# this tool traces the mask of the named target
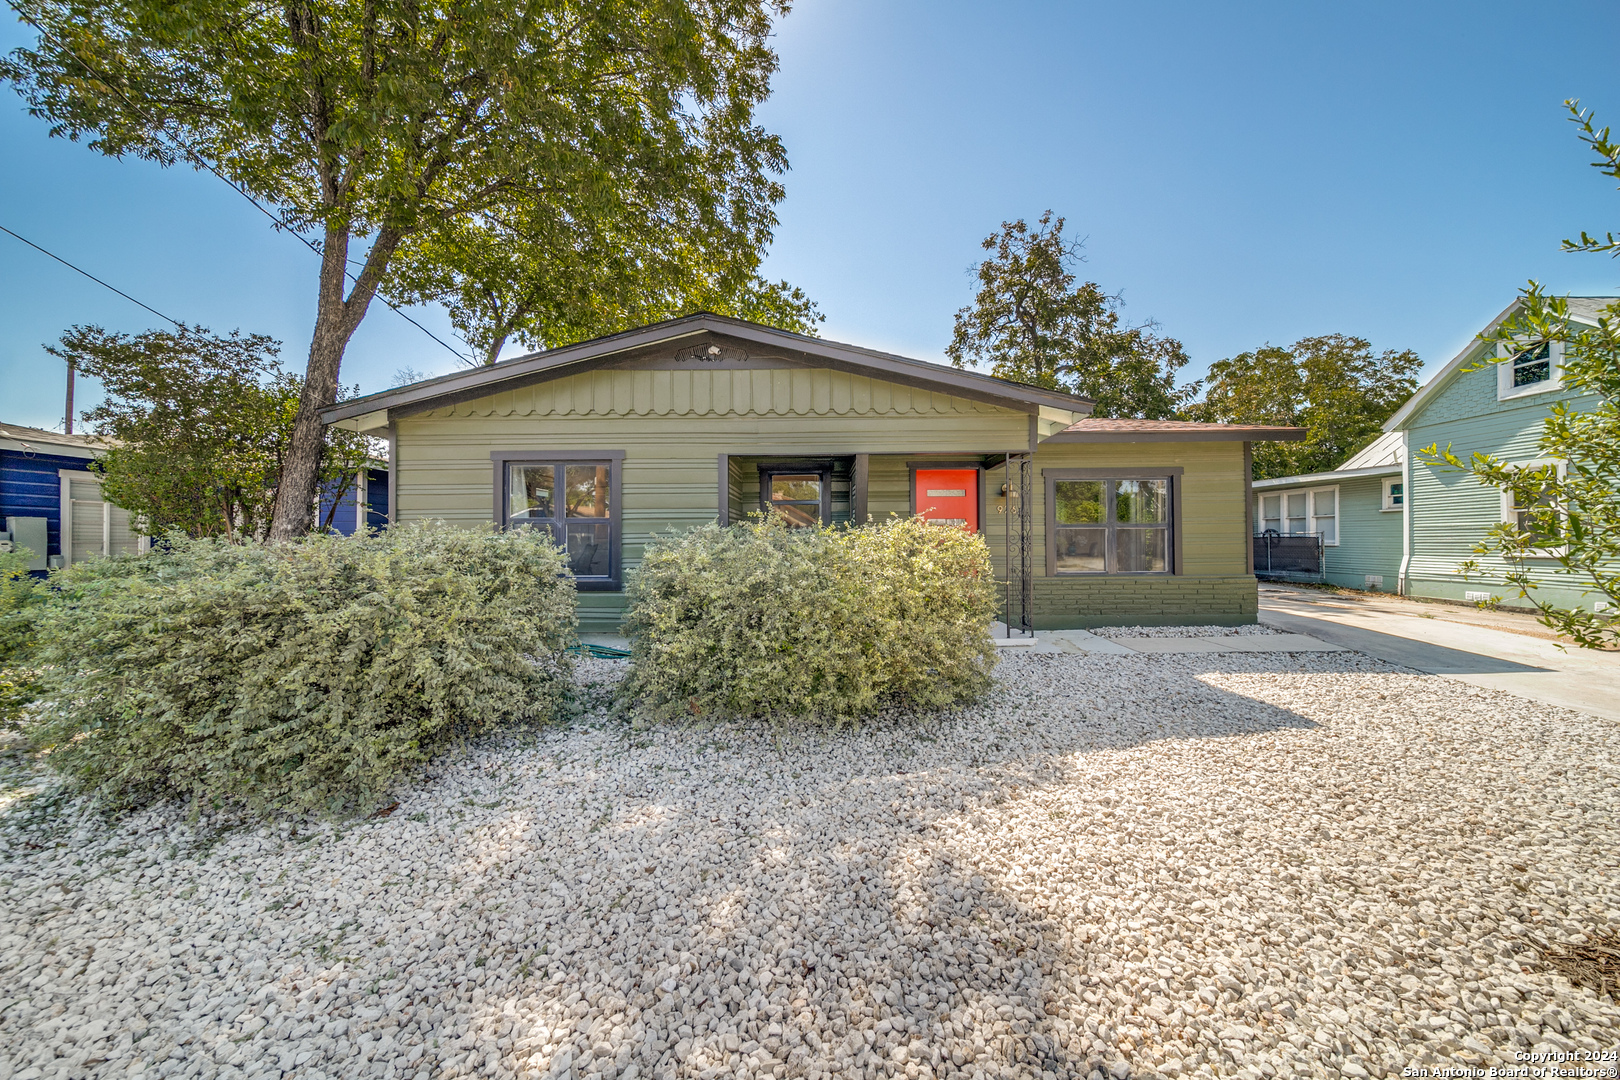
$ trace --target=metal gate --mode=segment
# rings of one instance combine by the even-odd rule
[[[1010,637],[1014,631],[1032,636],[1033,579],[1032,552],[1033,542],[1032,501],[1033,465],[1031,455],[1007,453],[1004,462],[1004,501],[1005,509],[1003,599],[1002,618]]]
[[[1319,534],[1284,535],[1269,529],[1253,537],[1254,564],[1256,577],[1267,580],[1288,581],[1323,581],[1325,573],[1323,537]]]

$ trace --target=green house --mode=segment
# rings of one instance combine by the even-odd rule
[[[1450,446],[1463,460],[1481,452],[1514,464],[1542,463],[1539,439],[1551,405],[1562,400],[1577,409],[1596,402],[1572,396],[1560,380],[1561,346],[1553,342],[1510,356],[1502,346],[1481,340],[1519,312],[1518,300],[1496,317],[1386,422],[1384,435],[1333,472],[1256,481],[1254,514],[1257,529],[1322,536],[1326,580],[1353,588],[1385,589],[1416,597],[1468,602],[1499,600],[1506,606],[1529,606],[1499,584],[1507,568],[1501,561],[1473,551],[1489,529],[1516,515],[1501,492],[1460,471],[1422,461],[1423,448]],[[1531,574],[1543,583],[1537,593],[1562,606],[1589,604],[1595,600],[1547,554],[1531,560]],[[1598,313],[1620,297],[1575,297],[1568,300],[1572,320],[1596,326]],[[1473,559],[1480,571],[1465,575],[1460,566]]]
[[[1254,482],[1254,519],[1257,529],[1284,536],[1317,535],[1322,541],[1321,580],[1345,587],[1377,591],[1395,589],[1399,581],[1403,547],[1404,446],[1402,433],[1389,431],[1332,472],[1266,479]]]
[[[1092,418],[1085,398],[708,314],[701,314],[350,400],[323,412],[324,420],[388,438],[391,518],[547,529],[565,546],[579,587],[582,630],[612,631],[622,617],[624,581],[654,536],[711,521],[733,522],[772,506],[802,524],[838,524],[912,513],[984,535],[993,554],[1006,620],[1017,627],[1071,628],[1111,624],[1241,624],[1256,621],[1257,595],[1249,538],[1249,445],[1252,440],[1301,438],[1301,429]]]

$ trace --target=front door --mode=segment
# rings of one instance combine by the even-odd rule
[[[959,527],[969,532],[979,532],[979,469],[917,469],[914,475],[914,505],[918,515],[934,523]]]

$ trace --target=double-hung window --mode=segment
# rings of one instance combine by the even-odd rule
[[[1280,535],[1291,536],[1318,535],[1326,546],[1338,545],[1338,487],[1325,488],[1292,490],[1273,494],[1262,494],[1257,497],[1256,522],[1258,532],[1272,531]]]
[[[546,531],[565,552],[567,565],[582,590],[618,588],[620,572],[620,539],[619,472],[623,455],[615,453],[611,456],[567,458],[560,460],[529,459],[515,460],[504,454],[500,499],[503,526],[531,528]]]
[[[1172,478],[1072,478],[1047,476],[1049,572],[1055,574],[1108,573],[1172,573]]]

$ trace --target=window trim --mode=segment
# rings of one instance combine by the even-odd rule
[[[1281,500],[1278,520],[1285,525],[1288,520],[1286,497],[1291,494],[1304,494],[1306,498],[1306,521],[1308,526],[1314,526],[1317,517],[1315,497],[1318,492],[1334,491],[1335,515],[1335,539],[1330,542],[1323,540],[1323,547],[1339,547],[1342,538],[1343,518],[1342,493],[1338,484],[1268,490],[1257,492],[1254,505],[1255,521],[1263,527],[1265,521],[1263,501],[1266,497],[1277,497]],[[1319,535],[1315,530],[1304,533],[1289,533],[1285,528],[1277,530],[1280,536],[1301,535]]]
[[[1042,469],[1045,531],[1044,535],[1045,577],[1144,577],[1177,576],[1183,574],[1182,525],[1182,482],[1185,468],[1177,466],[1152,469],[1108,469],[1050,468]],[[1060,574],[1056,569],[1055,483],[1061,480],[1168,480],[1169,501],[1167,559],[1169,565],[1165,571],[1067,571]]]
[[[493,478],[493,521],[503,530],[510,528],[508,490],[509,464],[558,465],[605,462],[609,465],[610,537],[612,548],[610,556],[610,575],[603,577],[575,578],[576,590],[583,592],[616,592],[622,590],[623,574],[623,519],[622,478],[625,450],[570,451],[539,449],[530,450],[491,451]]]
[[[1545,343],[1549,345],[1549,379],[1516,387],[1513,383],[1513,365],[1512,358],[1517,352],[1510,353],[1506,343],[1498,343],[1495,350],[1497,374],[1497,401],[1505,401],[1563,390],[1563,369],[1564,347],[1562,342],[1553,341]]]
[[[788,461],[784,462],[765,462],[757,464],[760,492],[760,512],[765,513],[773,506],[769,496],[769,477],[780,474],[817,474],[820,478],[820,488],[819,525],[825,529],[831,522],[831,487],[832,461]],[[791,505],[808,505],[801,501]]]
[[[1405,507],[1405,501],[1406,495],[1404,478],[1400,476],[1384,477],[1381,483],[1381,512],[1402,512]],[[1393,502],[1392,486],[1397,484],[1402,485],[1401,503]]]
[[[1549,458],[1541,458],[1515,464],[1522,468],[1545,466],[1555,466],[1557,479],[1562,482],[1567,476],[1567,461]],[[1511,491],[1500,490],[1502,523],[1516,523],[1516,509],[1512,502]],[[1557,558],[1566,554],[1568,550],[1567,545],[1552,547],[1528,549],[1525,558]]]

